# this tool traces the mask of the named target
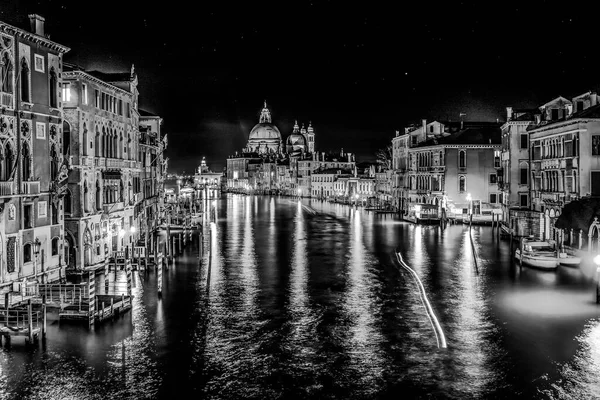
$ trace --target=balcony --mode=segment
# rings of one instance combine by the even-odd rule
[[[22,186],[21,190],[22,194],[31,195],[38,195],[40,192],[40,182],[38,181],[29,181],[25,182],[22,182]]]
[[[97,157],[94,159],[94,163],[96,167],[105,167],[106,165],[106,159],[102,157]]]
[[[13,181],[8,181],[6,182],[0,182],[0,196],[11,196],[15,194],[15,185]]]
[[[431,166],[429,169],[430,172],[444,172],[446,167],[442,165],[438,165],[440,166]]]
[[[124,208],[124,203],[122,202],[117,202],[113,203],[103,204],[103,209],[104,213],[108,214],[113,212],[122,211]]]
[[[1,93],[0,99],[1,103],[0,106],[4,107],[13,108],[13,94],[11,93],[3,93],[5,92]]]

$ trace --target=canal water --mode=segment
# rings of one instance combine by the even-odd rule
[[[210,246],[207,223],[205,241],[212,251],[199,260],[197,247],[188,247],[165,274],[162,298],[157,296],[156,272],[134,272],[133,311],[90,332],[82,325],[51,322],[46,342],[27,349],[18,340],[0,353],[0,398],[46,399],[103,399],[107,398],[308,399],[436,398],[587,399],[600,398],[600,306],[595,304],[594,267],[587,265],[548,272],[519,267],[510,257],[509,242],[497,238],[490,227],[473,227],[472,233],[479,258],[475,265],[467,226],[451,224],[444,229],[401,222],[394,215],[380,215],[342,205],[286,198],[231,195],[207,204],[214,224]],[[397,251],[415,275],[398,263]]]

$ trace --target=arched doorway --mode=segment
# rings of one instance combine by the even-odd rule
[[[66,242],[65,240],[63,251],[63,255],[66,265],[67,269],[76,269],[76,244],[73,238],[73,236],[68,230],[65,233]]]
[[[588,251],[592,254],[597,254],[600,249],[600,223],[597,217],[594,217],[594,220],[590,226],[588,233]]]

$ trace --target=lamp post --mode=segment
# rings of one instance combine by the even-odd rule
[[[34,243],[33,242],[34,248],[34,279],[37,275],[37,260],[40,252],[41,244],[40,240],[36,236]],[[44,278],[42,275],[42,280],[43,282]]]
[[[359,206],[358,205],[359,194],[355,194],[355,206]]]
[[[298,189],[298,195],[300,199],[302,196],[302,190],[300,189]]]

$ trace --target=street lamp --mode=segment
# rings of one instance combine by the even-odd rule
[[[356,207],[358,204],[359,194],[355,194],[355,200],[356,198],[355,203]]]
[[[301,197],[302,190],[300,189],[298,189],[298,196]]]
[[[36,237],[33,244],[34,256],[34,276],[37,275],[37,261],[39,253],[40,253],[41,243],[38,237]]]

